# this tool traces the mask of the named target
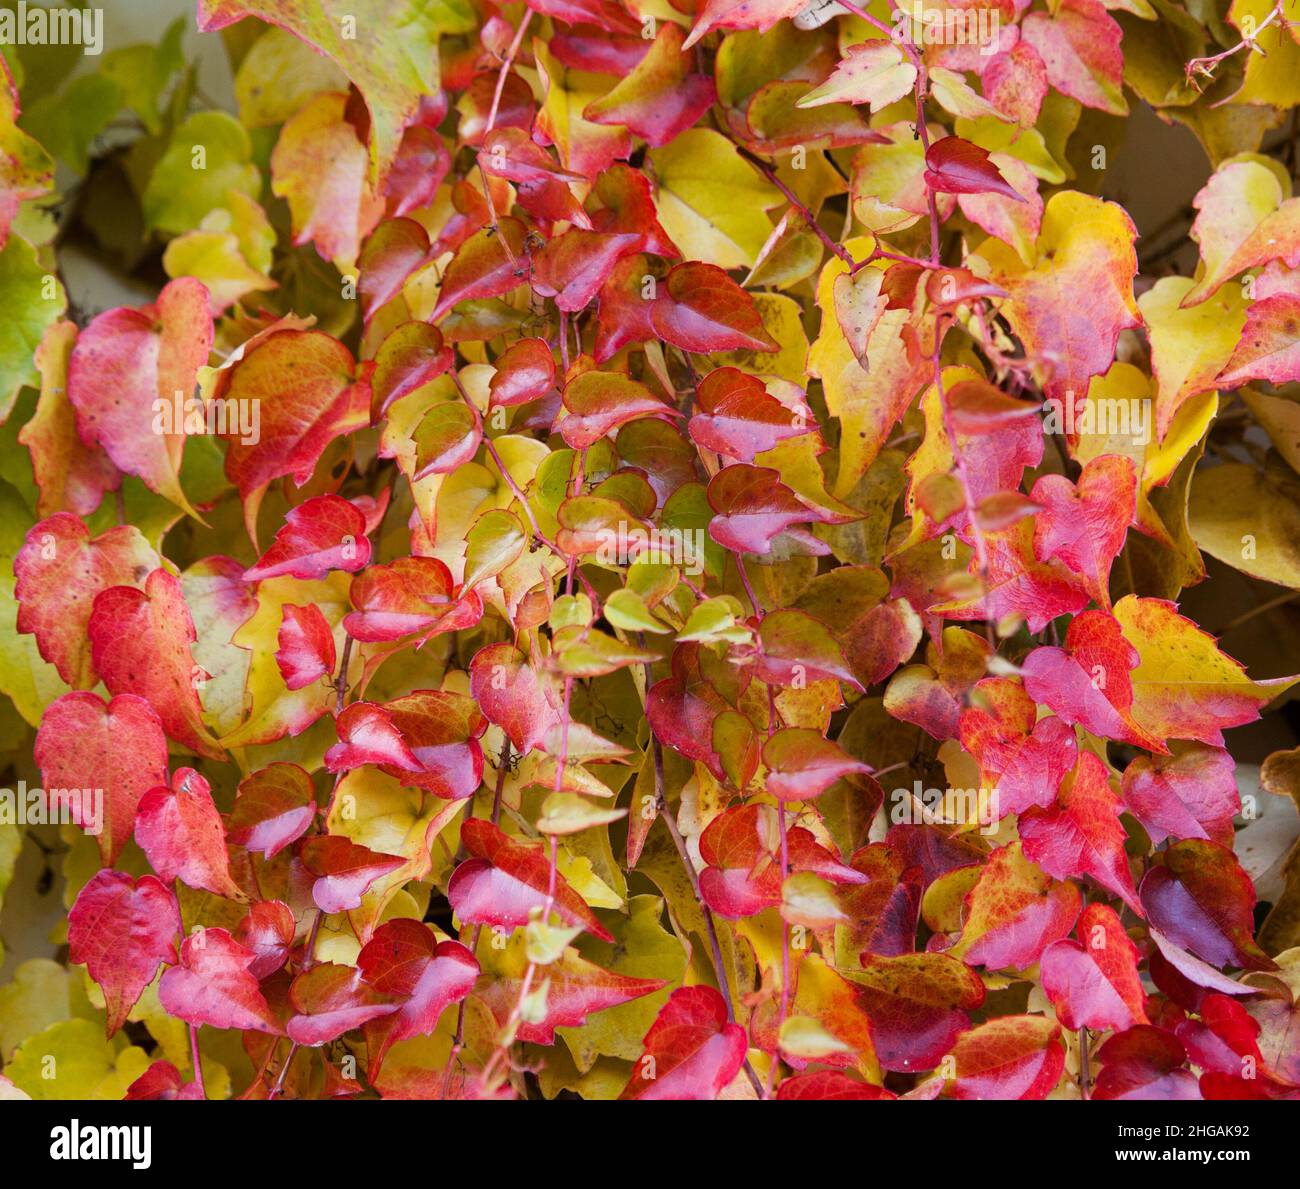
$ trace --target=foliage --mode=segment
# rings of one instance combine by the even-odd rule
[[[1300,1095],[1300,858],[1261,905],[1239,841],[1261,798],[1297,798],[1296,752],[1274,754],[1243,801],[1236,742],[1296,683],[1289,600],[1300,585],[1300,198],[1294,198],[1300,27],[1262,0],[977,0],[950,8],[801,0],[199,0],[196,20],[79,65],[76,47],[8,46],[0,233],[3,593],[0,719],[16,814],[0,823],[0,888],[14,908],[56,888],[67,920],[0,991],[1,1094],[39,1097],[1294,1098]],[[1104,189],[1136,103],[1196,135],[1208,164],[1173,247],[1138,256],[1135,220]],[[1239,661],[1190,612],[1242,604],[1278,637]],[[190,55],[201,36],[225,42],[237,116],[206,99]],[[75,247],[140,295],[92,310],[66,268]]]

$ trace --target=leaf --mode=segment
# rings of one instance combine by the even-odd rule
[[[372,172],[380,177],[387,171],[400,143],[402,130],[416,118],[421,95],[436,92],[438,85],[438,42],[441,34],[467,33],[474,25],[471,9],[457,0],[442,0],[401,11],[401,19],[393,19],[392,9],[378,0],[346,0],[320,0],[312,5],[299,0],[201,0],[198,16],[199,30],[214,31],[251,15],[288,30],[336,63],[362,93],[370,113]]]
[[[980,977],[956,959],[943,954],[903,954],[895,956],[867,956],[862,971],[850,975],[869,1019],[877,1057],[884,1069],[903,1072],[920,1072],[935,1068],[970,1024],[968,1012],[982,1006],[986,993]]]
[[[312,899],[323,913],[338,913],[358,908],[367,889],[380,878],[404,865],[405,860],[400,856],[375,852],[344,837],[333,835],[323,835],[307,839],[302,845],[300,853],[304,867],[315,878],[311,890]]]
[[[550,349],[544,340],[536,338],[522,338],[509,347],[496,359],[496,369],[489,383],[489,392],[492,405],[511,407],[541,398],[551,390],[556,376],[556,364]]]
[[[333,494],[313,497],[288,511],[284,525],[278,530],[273,544],[254,566],[244,572],[244,581],[254,581],[286,575],[307,580],[323,578],[332,568],[354,573],[364,568],[370,559],[370,543],[366,535],[365,518],[359,509],[349,501]]]
[[[772,230],[771,222],[765,212],[782,201],[779,193],[740,158],[734,146],[718,132],[707,128],[693,128],[681,134],[669,144],[648,154],[658,185],[655,202],[659,222],[686,259],[727,269],[752,266]]]
[[[320,331],[286,329],[272,331],[216,379],[211,398],[233,402],[255,401],[260,411],[260,439],[247,443],[237,434],[228,435],[225,472],[245,500],[276,478],[291,475],[299,487],[307,482],[326,448],[338,435],[355,431],[368,423],[370,398],[366,367],[357,365],[347,347]]]
[[[1068,628],[1064,649],[1039,648],[1029,655],[1022,666],[1025,688],[1030,697],[1049,706],[1068,723],[1079,723],[1095,735],[1123,741],[1157,751],[1167,750],[1162,740],[1139,724],[1135,710],[1137,694],[1132,675],[1142,661],[1137,650],[1124,635],[1120,620],[1103,611],[1093,610],[1075,617]]]
[[[147,985],[153,981],[161,964],[177,961],[174,942],[182,924],[175,896],[154,875],[143,875],[137,880],[122,872],[102,869],[79,892],[68,919],[69,961],[83,965],[105,995],[106,1031],[110,1036],[120,1028]]]
[[[869,766],[852,758],[816,731],[804,729],[784,728],[771,735],[763,747],[762,758],[767,770],[765,789],[780,801],[808,801],[819,795],[837,781],[852,773],[868,773]]]
[[[18,600],[17,631],[34,634],[41,656],[54,665],[65,681],[75,688],[90,688],[97,680],[87,633],[96,596],[113,586],[138,587],[158,565],[158,556],[135,526],[118,526],[93,539],[81,518],[62,511],[32,527],[14,559],[15,593]]]
[[[1055,1007],[1062,1026],[1073,1031],[1082,1028],[1120,1032],[1134,1026],[1148,1023],[1138,965],[1140,952],[1127,936],[1116,913],[1105,905],[1093,903],[1084,908],[1076,928],[1079,941],[1065,939],[1055,942],[1044,952],[1041,964],[1042,987]]]
[[[627,1099],[654,1100],[672,1099],[709,1100],[716,1098],[738,1073],[745,1057],[746,1041],[744,1029],[728,1021],[725,1002],[716,990],[702,985],[674,990],[646,1035],[643,1052],[621,1097]]]
[[[131,694],[118,694],[106,705],[96,694],[67,693],[50,704],[41,720],[33,751],[50,802],[65,806],[71,820],[95,836],[103,862],[113,865],[133,833],[139,801],[152,788],[167,781],[167,741],[157,715],[146,700]],[[98,791],[100,803],[96,808],[94,794]],[[86,792],[93,793],[88,806]]]
[[[480,971],[478,963],[466,947],[455,941],[436,942],[432,931],[421,922],[398,918],[379,927],[357,956],[357,966],[367,985],[397,1002],[397,1010],[365,1024],[369,1075],[373,1078],[381,1067],[383,1056],[394,1043],[415,1036],[432,1034],[445,1008],[463,999],[472,989]]]
[[[121,482],[116,469],[102,448],[87,446],[77,433],[75,411],[67,395],[67,373],[70,356],[78,332],[74,322],[56,321],[48,327],[33,357],[40,374],[40,397],[35,413],[19,430],[17,440],[30,451],[34,479],[40,492],[36,513],[43,519],[63,510],[84,517],[95,510],[105,492]]]
[[[528,1043],[546,1045],[555,1044],[557,1028],[582,1029],[589,1024],[589,1017],[634,1002],[659,990],[667,984],[661,979],[629,977],[607,969],[581,956],[576,948],[570,946],[544,968],[546,991],[544,1008],[540,1018],[519,1021],[518,1038]],[[473,994],[488,1006],[499,1023],[503,1026],[519,997],[527,964],[524,936],[517,932],[503,952],[484,947],[484,972]]]
[[[388,996],[362,981],[362,972],[357,968],[323,961],[298,974],[289,988],[289,999],[295,1013],[287,1022],[286,1030],[291,1040],[301,1045],[320,1046],[338,1038],[344,1033],[398,1011],[398,1005]]]
[[[1127,640],[1138,650],[1139,663],[1131,675],[1133,691],[1132,717],[1155,737],[1196,740],[1212,746],[1223,746],[1222,730],[1257,720],[1262,706],[1293,684],[1296,678],[1279,678],[1256,683],[1247,678],[1243,667],[1220,651],[1211,637],[1177,612],[1174,604],[1162,600],[1127,596],[1115,605],[1114,612]]]
[[[916,79],[916,68],[906,59],[898,46],[889,41],[870,41],[864,44],[849,47],[846,54],[827,80],[799,100],[797,105],[803,109],[831,103],[844,102],[855,104],[869,103],[873,113],[911,93]]]
[[[174,774],[171,786],[161,785],[151,790],[140,799],[135,826],[136,839],[157,875],[166,882],[178,880],[190,887],[220,896],[244,899],[243,893],[232,878],[224,827],[213,800],[208,782],[191,768],[181,768]]]
[[[1124,769],[1121,794],[1127,808],[1140,820],[1155,846],[1168,839],[1201,838],[1229,846],[1233,835],[1232,820],[1242,805],[1237,790],[1235,762],[1225,750],[1198,744],[1186,744],[1168,756],[1138,756]]]
[[[328,91],[313,98],[284,124],[271,156],[272,192],[290,205],[294,244],[313,243],[321,257],[345,269],[353,266],[362,242],[382,213],[382,202],[367,185],[368,160],[365,147],[346,116],[347,94]]]
[[[1189,526],[1196,546],[1242,572],[1295,589],[1300,583],[1300,559],[1294,545],[1300,514],[1300,484],[1281,467],[1263,472],[1248,464],[1231,463],[1202,469],[1193,476],[1188,505]]]
[[[1032,1100],[1045,1098],[1056,1085],[1064,1069],[1065,1051],[1058,1024],[1039,1016],[1008,1016],[987,1022],[959,1037],[952,1051],[956,1073],[947,1083],[947,1094],[958,1099],[1009,1099]]]
[[[1056,804],[1048,809],[1035,807],[1021,817],[1018,826],[1025,854],[1051,876],[1061,879],[1087,875],[1123,899],[1139,916],[1143,916],[1124,851],[1125,833],[1117,820],[1121,807],[1117,795],[1110,789],[1105,765],[1092,752],[1081,752],[1076,768],[1062,783]]]
[[[80,333],[68,361],[67,394],[76,412],[78,432],[87,443],[100,446],[121,472],[140,477],[148,487],[187,512],[192,511],[179,482],[185,441],[184,424],[189,415],[185,402],[192,400],[199,368],[206,365],[214,337],[206,287],[192,278],[179,278],[165,286],[156,302],[136,309],[121,306],[99,315]]]
[[[1171,1032],[1153,1026],[1141,1025],[1111,1036],[1097,1053],[1101,1066],[1093,1091],[1093,1098],[1104,1101],[1133,1099],[1137,1100],[1174,1101],[1200,1099],[1195,1076],[1185,1068],[1187,1056],[1184,1046]]]
[[[779,350],[779,345],[767,331],[751,297],[715,265],[691,261],[674,266],[665,279],[662,288],[651,309],[651,319],[656,330],[667,341],[687,351],[702,353],[743,349],[766,352]]]
[[[988,264],[982,275],[1009,293],[1003,309],[1030,356],[1040,361],[1046,395],[1063,402],[1073,390],[1075,401],[1087,392],[1088,380],[1110,369],[1120,331],[1140,325],[1139,313],[1132,294],[1132,281],[1137,269],[1133,225],[1121,207],[1070,190],[1054,194],[1045,205],[1034,265],[1027,267],[1011,249],[995,240],[983,244],[972,265]],[[1086,308],[1078,301],[1079,293],[1090,294]],[[1070,0],[1080,4],[1098,4],[1096,0]]]
[[[443,631],[453,631],[476,624],[482,616],[482,602],[474,592],[457,598],[455,585],[444,563],[435,558],[403,557],[385,565],[369,565],[352,581],[350,597],[355,610],[344,617],[344,627],[353,638],[365,642],[380,642],[400,640],[419,632],[424,640]]]
[[[304,834],[316,817],[315,793],[309,776],[300,766],[289,763],[273,763],[246,777],[240,783],[226,829],[230,841],[251,851],[262,853],[269,860]]]
[[[926,154],[926,184],[937,192],[961,194],[1000,194],[1016,202],[1025,202],[1023,196],[1011,184],[990,159],[988,152],[977,145],[956,136],[948,136],[932,143]]]
[[[1072,883],[1055,883],[1025,856],[1019,843],[994,850],[965,902],[963,931],[951,953],[972,965],[983,965],[990,969],[1022,969],[1038,961],[1047,945],[1068,935],[1076,921],[1081,907],[1079,891]]]
[[[651,416],[669,418],[677,415],[675,411],[653,395],[649,389],[624,375],[598,371],[587,371],[568,382],[563,390],[563,403],[568,415],[558,422],[558,428],[567,445],[576,450],[584,450],[622,425],[637,418]]]
[[[288,689],[297,690],[314,683],[334,672],[335,649],[332,631],[321,612],[313,604],[302,608],[287,603],[283,608],[283,617],[277,640],[276,662]]]
[[[93,663],[111,694],[137,694],[151,704],[168,736],[206,758],[219,759],[223,753],[204,724],[195,684],[204,674],[193,661],[191,647],[195,639],[194,627],[178,580],[161,567],[149,575],[142,590],[125,586],[113,586],[96,596],[88,625]]]
[[[683,52],[684,35],[679,26],[670,21],[663,21],[646,56],[604,96],[587,106],[583,113],[585,119],[604,125],[620,124],[655,148],[668,144],[692,125],[714,103],[716,96],[713,79],[708,75],[689,72],[693,57]]]
[[[234,1028],[278,1034],[282,1031],[249,968],[255,960],[255,954],[234,940],[226,929],[208,928],[189,935],[181,946],[179,963],[165,971],[159,985],[159,999],[168,1014],[196,1026],[208,1025],[219,1028]]]
[[[508,643],[487,646],[476,653],[470,665],[471,687],[474,697],[486,717],[504,731],[518,754],[525,755],[542,746],[550,730],[560,722],[560,716],[553,699],[556,691],[549,690],[543,676],[527,663],[527,658]]]
[[[1035,516],[1034,553],[1042,561],[1057,559],[1085,579],[1094,598],[1101,607],[1110,606],[1109,585],[1111,567],[1122,549],[1129,525],[1136,519],[1137,479],[1132,461],[1120,455],[1105,455],[1086,461],[1076,484],[1061,475],[1044,475],[1036,481],[1029,496],[1042,509]]]
[[[1254,887],[1230,851],[1209,841],[1187,840],[1170,845],[1148,871],[1138,891],[1153,927],[1213,966],[1235,966],[1253,970],[1270,970],[1276,967],[1253,940]]]
[[[1120,47],[1123,32],[1099,0],[1065,0],[1050,17],[1045,13],[1030,14],[1022,24],[1022,36],[1040,55],[1045,65],[1047,80],[1058,90],[1086,106],[1119,116],[1127,115],[1128,107],[1122,93],[1123,56]]]
[[[462,842],[470,857],[460,864],[451,877],[447,894],[456,915],[463,921],[482,924],[516,926],[528,923],[532,910],[545,906],[553,879],[550,864],[540,848],[514,840],[492,824],[480,818],[470,818],[461,829]],[[581,928],[606,941],[613,940],[583,899],[562,876],[555,873],[553,911],[564,923]]]

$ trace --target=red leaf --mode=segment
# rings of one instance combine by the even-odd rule
[[[299,690],[333,672],[336,657],[333,633],[319,608],[313,605],[301,607],[285,603],[282,612],[282,621],[277,637],[278,649],[275,655],[276,664],[288,690]]]
[[[129,1101],[180,1100],[205,1100],[203,1089],[197,1081],[184,1082],[178,1069],[168,1061],[159,1060],[152,1063],[147,1070],[128,1087],[123,1100]]]
[[[1020,818],[1018,828],[1026,855],[1050,875],[1062,879],[1087,875],[1120,897],[1140,916],[1144,915],[1133,884],[1124,847],[1126,833],[1117,820],[1122,806],[1110,786],[1105,765],[1093,752],[1083,751],[1073,772],[1062,782],[1056,803],[1047,809],[1033,807]]]
[[[68,917],[69,961],[84,965],[105,996],[107,1034],[112,1035],[121,1025],[147,985],[152,982],[160,965],[177,961],[174,942],[181,929],[181,917],[174,894],[152,874],[134,878],[122,872],[101,869],[80,891]]]
[[[689,422],[689,435],[699,446],[747,463],[752,463],[756,454],[772,449],[780,442],[807,432],[812,421],[811,411],[790,409],[769,393],[760,379],[730,366],[713,370],[698,383],[696,393],[696,407],[700,410]]]
[[[654,328],[664,340],[686,351],[701,353],[734,350],[773,352],[779,350],[779,345],[765,329],[752,297],[717,266],[693,261],[674,265],[662,283],[650,314]]]
[[[576,450],[586,449],[622,425],[641,417],[673,418],[679,414],[660,400],[647,388],[624,374],[588,370],[571,380],[564,387],[563,403],[568,415],[558,422],[558,428],[567,445]]]
[[[349,705],[336,720],[336,728],[340,741],[328,749],[324,757],[327,770],[334,772],[347,771],[367,763],[379,764],[409,772],[419,772],[421,766],[384,707],[372,703],[359,702]]]
[[[355,639],[364,643],[396,641],[421,632],[423,641],[437,634],[472,627],[482,618],[482,599],[473,591],[457,596],[455,583],[445,564],[434,557],[399,557],[388,564],[369,566],[353,580],[350,595],[355,610],[344,617],[344,629]]]
[[[647,1100],[713,1100],[734,1079],[744,1061],[747,1043],[744,1028],[728,1021],[725,1001],[717,991],[705,984],[674,990],[644,1038],[644,1050],[620,1098]]]
[[[190,887],[220,896],[244,899],[243,894],[232,878],[223,824],[212,798],[209,783],[193,769],[180,767],[174,775],[171,787],[161,785],[146,793],[140,800],[135,828],[135,838],[160,878],[169,882],[178,879]]]
[[[1035,649],[1023,662],[1022,671],[1025,689],[1031,698],[1050,707],[1068,723],[1082,725],[1093,734],[1164,753],[1168,750],[1163,741],[1155,737],[1137,723],[1132,714],[1133,688],[1130,674],[1141,662],[1137,649],[1124,637],[1120,624],[1109,612],[1091,609],[1072,619],[1067,632],[1064,649],[1049,647]]]
[[[362,973],[358,968],[322,961],[295,977],[289,991],[290,1002],[296,1013],[287,1021],[286,1030],[291,1040],[304,1046],[320,1046],[368,1022],[397,1011],[399,1004],[362,980]]]
[[[293,763],[275,762],[251,774],[240,783],[227,827],[229,841],[252,851],[262,853],[268,861],[304,834],[316,817],[315,793],[310,777],[304,769]]]
[[[783,728],[771,735],[763,747],[762,758],[768,770],[765,785],[766,791],[781,801],[806,801],[818,796],[837,781],[852,773],[870,773],[870,766],[847,755],[843,750],[816,731],[804,728]]]
[[[142,591],[127,586],[115,586],[96,595],[88,627],[94,665],[111,694],[138,694],[151,704],[168,736],[208,759],[222,759],[223,753],[202,720],[196,684],[205,674],[195,663],[190,648],[196,638],[193,623],[178,580],[161,567],[150,574]]]
[[[157,555],[134,525],[113,528],[93,539],[84,523],[71,513],[61,512],[33,526],[14,559],[15,594],[19,604],[16,626],[19,633],[34,633],[41,657],[55,665],[61,677],[73,688],[90,688],[97,680],[87,633],[94,597],[113,586],[139,586],[158,565]]]
[[[1082,1028],[1120,1031],[1148,1022],[1144,1004],[1144,992],[1138,970],[1139,951],[1126,934],[1115,911],[1103,904],[1089,904],[1079,918],[1076,930],[1079,941],[1063,939],[1046,948],[1041,963],[1041,983],[1064,1027],[1071,1030]]]
[[[311,889],[312,899],[322,912],[333,914],[359,908],[367,888],[377,880],[404,865],[407,861],[404,857],[376,852],[341,836],[323,835],[307,839],[301,847],[302,862],[307,871],[316,877]]]
[[[478,738],[486,730],[487,721],[471,698],[452,692],[419,690],[386,704],[385,710],[421,767],[412,773],[399,765],[385,766],[384,771],[407,785],[424,788],[441,798],[456,800],[471,796],[482,782],[483,754]]]
[[[330,570],[359,571],[369,562],[371,551],[363,513],[348,500],[336,495],[315,496],[289,510],[273,544],[255,565],[243,573],[246,582],[284,576],[309,580],[323,578]]]
[[[857,1080],[840,1071],[829,1070],[787,1077],[777,1087],[776,1100],[815,1100],[819,1101],[838,1100],[894,1100],[897,1096],[884,1088]]]
[[[532,285],[536,292],[554,299],[558,309],[571,314],[581,310],[590,303],[608,279],[617,260],[638,250],[641,237],[634,234],[608,233],[572,228],[549,242],[533,259]]]
[[[955,1076],[948,1086],[949,1096],[960,1099],[1009,1099],[1032,1100],[1045,1098],[1059,1081],[1064,1068],[1065,1050],[1058,1024],[1039,1016],[1008,1016],[989,1021],[959,1037],[952,1051],[955,1064]]]
[[[366,1025],[368,1072],[374,1078],[390,1045],[409,1037],[432,1034],[445,1007],[463,999],[473,987],[480,971],[478,963],[466,946],[454,941],[437,942],[431,930],[423,923],[408,919],[396,919],[381,925],[358,954],[357,964],[366,983],[397,1003],[397,1011]]]
[[[1007,678],[988,678],[976,684],[970,698],[972,705],[959,714],[959,736],[963,747],[979,761],[982,774],[997,793],[989,815],[995,820],[1010,813],[1019,814],[1034,806],[1047,807],[1053,803],[1062,779],[1075,766],[1078,750],[1074,731],[1060,717],[1050,716],[1036,720],[1036,706],[1023,687]]]
[[[357,289],[361,302],[364,321],[369,322],[378,311],[399,292],[406,281],[419,267],[430,259],[430,243],[428,234],[420,222],[407,218],[396,218],[383,221],[368,238],[357,259],[357,269],[360,277]]]
[[[249,966],[250,973],[260,981],[282,968],[287,960],[295,937],[296,923],[292,912],[286,904],[278,900],[255,902],[237,928],[235,936],[238,943],[255,953],[255,959]]]
[[[665,145],[695,123],[715,102],[716,92],[712,76],[690,72],[695,56],[682,52],[684,35],[680,27],[671,21],[663,21],[648,53],[613,89],[585,107],[583,118],[602,125],[622,125],[653,147]]]
[[[1041,561],[1058,559],[1087,581],[1091,595],[1102,607],[1110,607],[1109,577],[1112,564],[1122,549],[1129,525],[1136,515],[1137,480],[1132,459],[1121,455],[1105,455],[1087,460],[1076,485],[1063,475],[1050,474],[1039,478],[1032,489],[1030,498],[1042,508],[1035,518],[1034,552]]]
[[[511,345],[496,359],[496,369],[489,383],[490,403],[494,406],[515,406],[543,397],[553,389],[556,373],[556,364],[550,348],[544,340],[539,338],[523,338]]]
[[[96,836],[103,863],[114,864],[134,830],[138,803],[148,790],[168,780],[167,741],[158,718],[146,700],[129,694],[114,696],[107,705],[92,693],[69,693],[54,701],[45,711],[34,743],[34,759],[41,772],[47,802],[53,790],[77,791],[80,795],[55,798],[66,806],[70,820]],[[86,793],[102,789],[102,803],[87,802]]]
[[[1128,809],[1140,820],[1156,847],[1169,838],[1201,838],[1230,847],[1233,834],[1232,819],[1241,807],[1235,776],[1236,766],[1232,757],[1223,749],[1193,743],[1184,745],[1171,756],[1137,756],[1123,772],[1121,795]]]
[[[776,541],[798,540],[811,554],[828,552],[825,546],[794,526],[822,519],[821,515],[802,502],[789,487],[782,483],[777,470],[738,463],[722,468],[710,481],[707,492],[708,502],[716,515],[709,522],[709,535],[722,547],[738,553],[770,554]]]
[[[238,488],[244,501],[276,478],[291,476],[299,487],[307,483],[327,445],[337,437],[368,425],[371,397],[369,381],[370,364],[358,365],[346,346],[321,331],[286,329],[271,332],[221,374],[212,397],[230,402],[256,401],[260,411],[260,438],[255,442],[245,442],[237,432],[228,434],[225,473]]]
[[[375,355],[375,369],[371,378],[372,392],[372,416],[376,418],[387,412],[393,403],[443,374],[452,366],[454,354],[451,348],[445,345],[441,332],[435,327],[423,322],[412,321],[401,324],[389,333]]]
[[[165,971],[159,986],[159,1000],[170,1015],[197,1026],[206,1025],[279,1034],[282,1030],[250,970],[256,959],[254,952],[237,943],[226,929],[206,928],[191,934],[181,945],[180,964]]]
[[[1232,966],[1255,970],[1271,970],[1277,968],[1253,939],[1253,914],[1256,898],[1253,884],[1230,850],[1207,841],[1189,840],[1172,844],[1160,853],[1142,881],[1139,893],[1153,927],[1195,955],[1216,967]]]
[[[978,975],[956,959],[943,954],[924,953],[891,957],[865,956],[862,971],[851,974],[868,1017],[878,1060],[884,1070],[918,1072],[936,1068],[960,1035],[971,1026],[968,1012],[979,1008],[985,1000],[985,987]]]
[[[207,363],[214,336],[207,288],[192,277],[180,277],[164,286],[156,303],[136,309],[118,307],[99,315],[81,332],[68,362],[67,396],[76,411],[79,436],[90,445],[100,445],[121,472],[140,477],[150,489],[189,511],[179,480],[184,442],[185,402],[193,397],[198,369]],[[163,416],[155,406],[165,401]]]
[[[1001,173],[995,163],[990,160],[988,151],[958,136],[950,135],[932,143],[926,154],[925,182],[933,190],[946,193],[961,194],[997,193],[1018,202],[1025,202],[1024,198]]]
[[[1183,1044],[1171,1033],[1161,1028],[1143,1025],[1115,1034],[1104,1043],[1098,1053],[1101,1069],[1093,1089],[1093,1097],[1098,1100],[1134,1100],[1177,1101],[1196,1100],[1201,1097],[1195,1077],[1185,1066],[1187,1054]]]
[[[460,864],[451,877],[447,891],[448,900],[460,921],[481,924],[516,926],[527,924],[533,909],[545,907],[551,879],[551,867],[542,848],[515,840],[484,819],[470,818],[461,829],[462,842],[470,858]],[[553,911],[568,925],[580,927],[605,941],[614,940],[580,895],[556,872]]]
[[[523,225],[512,217],[501,217],[496,231],[490,228],[477,232],[462,244],[444,273],[438,301],[432,313],[432,320],[437,321],[458,302],[500,296],[529,280],[528,258],[523,254],[525,233]]]
[[[548,695],[544,674],[530,664],[525,656],[507,642],[481,648],[470,663],[471,691],[476,702],[490,721],[504,730],[518,754],[525,755],[542,746],[549,729],[561,721],[561,714]]]

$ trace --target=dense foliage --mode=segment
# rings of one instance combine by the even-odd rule
[[[1300,198],[1293,198],[1300,27],[1260,0],[981,0],[869,9],[839,0],[199,0],[196,13],[142,46],[8,45],[0,179],[1,735],[13,787],[0,833],[0,889],[14,905],[61,894],[67,920],[0,991],[0,1097],[281,1097],[1270,1098],[1300,1096],[1300,880],[1286,866],[1266,919],[1238,844],[1261,802],[1297,794],[1297,752],[1271,755],[1245,799],[1224,733],[1253,723],[1296,682],[1289,597],[1300,583]],[[1108,163],[1144,104],[1200,140],[1208,179],[1141,276],[1134,220],[1106,194]],[[1271,634],[1242,664],[1184,611],[1203,583]],[[90,257],[141,295],[111,309],[82,308],[69,263]],[[237,116],[204,95],[190,55],[202,37],[225,42]]]

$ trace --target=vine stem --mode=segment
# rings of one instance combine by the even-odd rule
[[[510,738],[506,734],[499,756],[495,783],[491,821],[494,826],[499,824],[503,800],[505,777],[512,759],[512,746]],[[467,1000],[468,995],[460,1001],[452,1047],[444,1071],[442,1094],[444,1099],[448,1098],[452,1074],[457,1058],[463,1047]],[[469,948],[476,959],[482,924],[476,924],[472,930]],[[467,804],[467,820],[472,803],[472,797]]]
[[[1276,0],[1273,8],[1251,34],[1243,36],[1239,42],[1218,54],[1191,59],[1184,67],[1185,78],[1189,84],[1196,85],[1197,76],[1209,79],[1213,79],[1215,66],[1245,49],[1266,57],[1267,53],[1258,46],[1257,40],[1260,33],[1276,21],[1281,21],[1284,26],[1289,24],[1283,14],[1284,0]]]
[[[484,144],[494,128],[506,79],[524,38],[533,14],[532,8],[526,8],[510,45],[499,69],[492,100],[480,144]],[[489,180],[480,163],[480,177],[492,227],[499,228],[499,218],[491,192]],[[515,265],[516,257],[506,237],[500,234],[499,240],[511,264]]]
[[[651,729],[650,740],[654,773],[656,810],[668,831],[688,879],[695,899],[702,915],[709,942],[715,978],[725,1003],[728,1022],[735,1023],[735,1015],[731,991],[721,948],[720,939],[712,912],[702,896],[698,877],[685,840],[667,803],[664,786],[662,745]],[[746,1055],[742,1068],[755,1092],[761,1098],[768,1097],[767,1092]],[[644,670],[647,692],[652,684],[651,664],[645,663]]]
[[[194,1079],[197,1083],[202,1097],[206,1100],[207,1094],[201,1065],[198,1038],[199,1027],[191,1022],[189,1028],[189,1035],[192,1065],[194,1073]]]
[[[501,1032],[504,1041],[499,1041],[480,1075],[480,1082],[486,1086],[500,1063],[507,1055],[538,969],[537,962],[529,961],[514,1005]],[[571,718],[571,697],[574,678],[566,675],[564,686],[560,751],[556,761],[556,770],[553,792],[561,792],[568,756],[569,730]],[[550,833],[548,853],[548,888],[540,919],[544,923],[549,923],[556,895],[558,876],[558,837]]]

